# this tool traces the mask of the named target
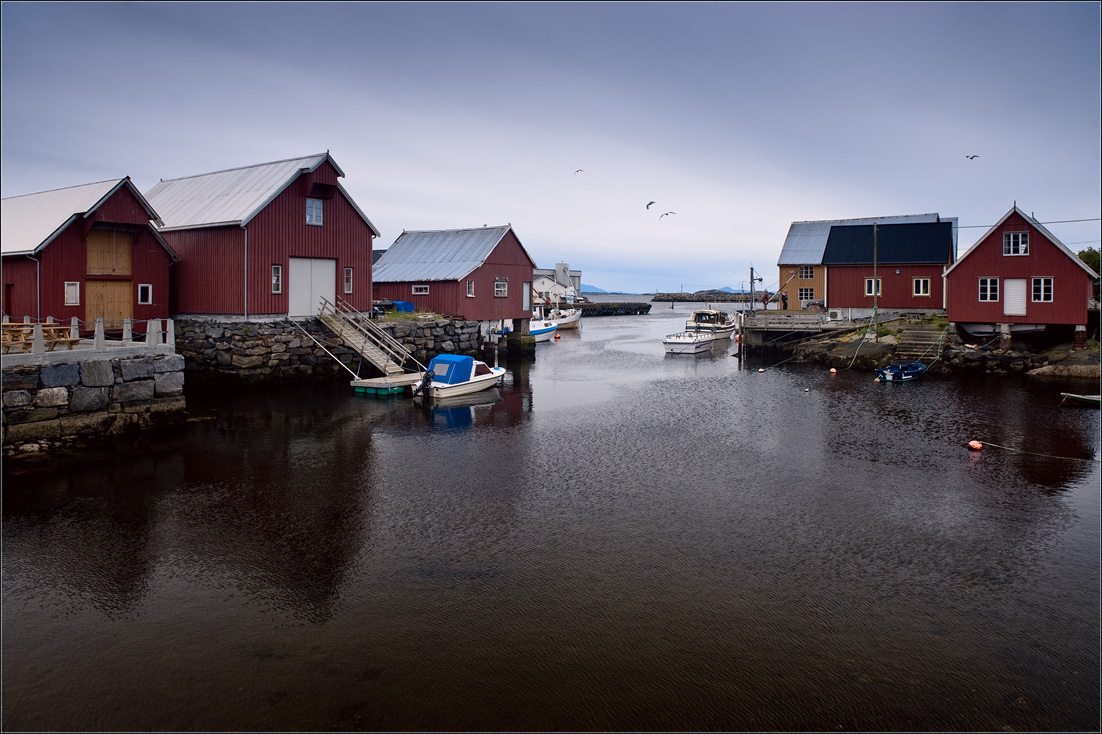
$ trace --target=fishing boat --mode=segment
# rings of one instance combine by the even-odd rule
[[[690,332],[708,333],[717,338],[728,338],[733,334],[737,327],[736,321],[727,313],[713,309],[699,309],[691,312],[690,317],[686,320],[685,331]]]
[[[491,367],[481,361],[465,355],[441,354],[431,360],[422,380],[414,386],[413,396],[423,395],[433,398],[448,398],[473,393],[491,388],[500,381],[506,370],[501,367]]]
[[[1100,407],[1100,395],[1089,395],[1066,393],[1060,393],[1063,404],[1068,404],[1082,406],[1093,407],[1097,408]]]
[[[563,309],[555,308],[550,310],[547,316],[548,320],[554,321],[560,330],[573,329],[577,329],[580,323],[581,313],[580,309],[573,308]]]
[[[928,366],[920,362],[904,362],[902,363],[896,363],[889,366],[876,369],[877,381],[896,382],[903,382],[916,380],[924,374]]]
[[[715,342],[716,337],[710,333],[685,331],[667,335],[663,341],[666,353],[675,354],[693,354],[709,351]]]

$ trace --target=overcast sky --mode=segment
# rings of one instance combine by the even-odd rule
[[[387,248],[403,230],[462,228],[510,223],[539,268],[564,261],[583,273],[583,282],[608,290],[647,292],[747,286],[752,266],[775,288],[779,252],[792,221],[928,213],[959,218],[961,254],[1015,204],[1044,222],[1089,219],[1046,226],[1074,251],[1099,246],[1102,168],[1100,109],[1100,3],[1079,3],[354,3],[2,3],[2,196],[6,197],[127,176],[145,193],[160,180],[330,151],[347,176],[342,183],[383,234],[375,246]]]

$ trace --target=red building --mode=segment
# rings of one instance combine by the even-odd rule
[[[529,319],[532,314],[532,284],[535,265],[509,225],[471,229],[403,232],[377,261],[374,274],[376,299],[412,303],[415,310],[435,313],[468,320],[487,322]]]
[[[338,296],[359,310],[370,312],[372,295],[372,242],[379,232],[339,183],[344,173],[327,153],[159,182],[146,195],[162,216],[159,231],[179,254],[181,261],[172,274],[172,315],[243,317],[250,320],[271,317],[306,317],[316,315],[322,296],[334,303]]]
[[[43,322],[49,317],[60,322],[76,317],[83,322],[82,330],[94,330],[96,318],[103,318],[108,329],[119,329],[124,318],[132,318],[137,332],[144,332],[139,323],[151,319],[169,318],[170,267],[179,257],[153,226],[159,221],[157,212],[127,178],[2,199],[3,313],[13,321],[22,321],[27,316]]]
[[[1086,327],[1090,302],[1093,297],[1093,281],[1099,277],[1070,250],[1040,224],[1015,206],[945,272],[949,319],[977,337],[993,334],[1026,333],[1043,331],[1049,326]]]

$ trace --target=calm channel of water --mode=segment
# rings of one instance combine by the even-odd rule
[[[665,356],[660,339],[681,327],[692,304],[657,305],[648,316],[594,318],[511,369],[504,384],[473,404],[427,409],[404,397],[355,397],[345,382],[256,391],[188,392],[192,421],[180,432],[132,438],[47,461],[5,460],[3,467],[3,729],[72,731],[405,730],[1098,731],[1100,722],[1100,436],[1098,411],[1059,407],[1060,390],[1097,391],[1097,384],[934,376],[906,385],[874,384],[871,373],[737,359],[731,344],[709,355]],[[995,444],[976,454],[965,447],[973,439]]]

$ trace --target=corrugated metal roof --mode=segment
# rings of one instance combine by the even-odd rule
[[[874,225],[832,225],[822,261],[823,265],[866,265],[875,262],[883,265],[896,264],[951,264],[953,257],[952,222],[943,222],[876,225],[874,254]]]
[[[157,210],[164,224],[161,231],[212,226],[246,224],[303,171],[313,171],[328,159],[336,167],[327,153],[186,177],[161,181],[148,192],[147,198]],[[344,175],[337,166],[338,175]]]
[[[0,249],[4,255],[19,254],[30,254],[49,243],[74,217],[83,215],[93,210],[128,179],[122,178],[3,199],[0,214]]]
[[[403,232],[374,265],[372,276],[374,282],[407,282],[452,281],[461,279],[482,265],[509,230],[509,225],[471,229]]]
[[[897,224],[939,221],[939,215],[935,213],[924,214],[833,220],[793,222],[778,259],[778,266],[791,265],[808,265],[821,264],[832,225],[842,226],[882,224]]]

